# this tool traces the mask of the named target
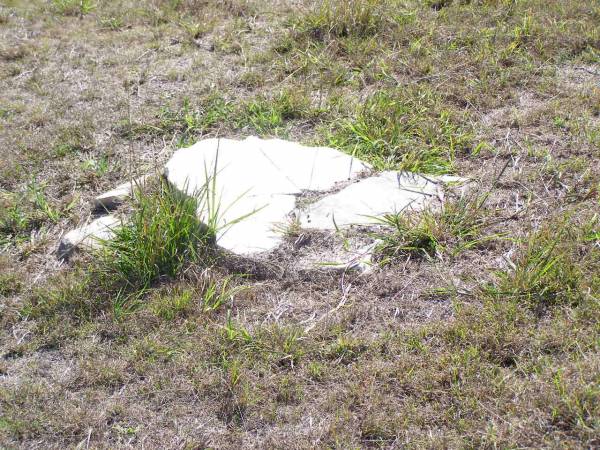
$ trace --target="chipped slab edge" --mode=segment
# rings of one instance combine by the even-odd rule
[[[74,229],[65,234],[60,241],[57,251],[57,255],[59,259],[65,259],[71,256],[76,249],[91,249],[98,248],[100,244],[99,241],[110,239],[114,236],[116,228],[120,227],[122,223],[120,219],[111,215],[107,215],[98,218],[83,226]]]
[[[155,176],[152,174],[147,174],[119,185],[113,189],[95,197],[93,204],[94,209],[99,209],[110,210],[114,209],[128,199],[132,197],[134,189],[139,186],[142,186],[147,183],[150,178]]]

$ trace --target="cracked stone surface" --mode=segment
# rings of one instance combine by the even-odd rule
[[[384,172],[375,176],[359,179],[370,168],[368,164],[334,149],[325,147],[310,147],[278,139],[266,140],[250,137],[242,141],[226,139],[208,139],[176,152],[166,166],[165,174],[170,183],[190,195],[204,186],[216,167],[216,191],[220,197],[223,214],[220,224],[225,225],[241,217],[249,216],[224,231],[218,238],[218,244],[230,251],[243,255],[250,255],[271,250],[281,243],[281,232],[275,229],[295,216],[302,227],[325,230],[359,224],[374,224],[374,217],[407,209],[421,209],[434,199],[442,199],[443,184],[460,180],[457,176],[427,177],[406,172]],[[296,197],[304,191],[327,192],[334,190],[341,182],[352,183],[337,192],[329,193],[315,203],[296,209]]]
[[[219,245],[235,253],[249,255],[271,250],[280,243],[281,233],[274,229],[278,224],[286,222],[296,203],[296,196],[307,190],[318,191],[329,191],[338,183],[354,179],[371,167],[367,164],[342,152],[326,147],[308,147],[292,142],[276,139],[266,140],[250,137],[242,141],[227,139],[208,139],[176,152],[165,167],[165,175],[170,183],[190,195],[202,188],[216,167],[216,182],[215,189],[218,194],[222,213],[220,222],[222,226],[232,222],[241,217],[249,216],[233,226],[225,229],[218,239]]]
[[[208,185],[216,193],[220,231],[217,242],[220,247],[242,256],[261,255],[281,245],[286,224],[297,222],[302,228],[329,231],[354,225],[367,226],[378,223],[376,218],[388,213],[422,209],[433,202],[443,200],[444,184],[465,181],[461,178],[449,176],[427,176],[406,172],[388,171],[366,177],[372,169],[368,164],[342,152],[326,147],[310,147],[278,139],[265,140],[253,137],[242,140],[222,139],[207,139],[175,152],[164,168],[164,176],[173,186],[189,195],[194,195]],[[67,233],[60,243],[59,256],[67,255],[75,248],[91,248],[97,244],[97,239],[109,239],[119,220],[109,215],[95,220],[90,224]],[[360,271],[368,270],[374,244],[364,245],[347,254],[338,265]],[[96,198],[95,206],[110,209],[131,195],[135,181],[126,183]],[[313,203],[297,205],[297,198],[306,193],[319,199]],[[322,250],[322,262],[342,253]],[[307,254],[306,258],[318,265],[319,254]],[[206,221],[207,212],[201,208],[198,212],[200,220]]]

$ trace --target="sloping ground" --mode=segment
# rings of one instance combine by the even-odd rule
[[[573,0],[379,2],[374,0],[269,2],[193,0],[167,1],[7,0],[0,7],[0,442],[2,448],[150,448],[581,447],[600,446],[599,268],[600,90],[600,4]],[[55,259],[56,246],[61,234],[88,219],[90,200],[97,194],[162,165],[177,148],[209,136],[239,137],[253,134],[332,146],[361,157],[379,170],[402,169],[434,174],[451,173],[476,180],[468,197],[451,194],[445,209],[387,218],[379,267],[370,278],[304,267],[306,257],[355,239],[352,231],[331,236],[287,226],[285,243],[262,265],[224,255],[196,254],[163,266],[143,282],[84,254],[66,264]],[[142,201],[128,206],[139,212]]]

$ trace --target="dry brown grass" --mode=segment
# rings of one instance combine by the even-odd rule
[[[0,447],[13,448],[316,448],[416,448],[532,447],[592,448],[600,445],[599,290],[598,180],[600,176],[600,80],[598,28],[600,9],[594,3],[569,0],[401,2],[354,0],[349,2],[129,1],[95,2],[92,9],[61,9],[57,2],[9,0],[0,10]],[[473,180],[474,191],[490,194],[483,210],[477,210],[477,237],[496,236],[482,245],[429,253],[398,252],[399,258],[367,277],[305,267],[318,246],[330,247],[346,237],[313,234],[302,248],[289,242],[260,262],[225,255],[209,270],[200,265],[155,284],[133,305],[117,304],[109,291],[98,294],[92,259],[82,254],[68,264],[58,264],[53,253],[60,234],[89,217],[89,199],[121,181],[157,168],[179,146],[210,135],[239,136],[251,133],[338,145],[344,150],[359,142],[364,156],[384,167],[433,167],[432,162]],[[207,288],[230,277],[232,285],[246,287],[213,311],[202,306]],[[436,238],[455,249],[459,240],[447,225],[436,227]],[[403,243],[407,234],[389,237]]]

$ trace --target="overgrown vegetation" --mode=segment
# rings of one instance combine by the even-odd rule
[[[55,201],[49,199],[44,186],[33,177],[26,187],[26,191],[17,193],[0,191],[0,229],[0,245],[22,242],[27,239],[32,230],[39,229],[44,225],[56,223],[74,207],[73,203],[58,206]]]
[[[130,218],[120,226],[114,229],[114,238],[101,242],[101,249],[96,252],[93,260],[60,278],[55,288],[39,290],[32,296],[31,301],[22,312],[42,320],[50,319],[52,324],[62,313],[71,316],[79,322],[93,320],[101,311],[110,309],[117,319],[137,308],[157,282],[182,279],[187,269],[193,266],[199,268],[211,266],[216,252],[215,243],[218,230],[218,208],[208,182],[200,191],[188,196],[161,180],[156,187],[137,187]],[[236,289],[229,291],[225,280],[218,295],[216,283],[212,282],[197,291],[204,296],[204,307],[208,310],[218,308],[226,297],[233,295]],[[157,315],[172,315],[192,300],[189,293],[170,297],[175,312],[171,313],[163,307]],[[199,214],[206,219],[204,224],[199,221]]]
[[[359,106],[356,116],[337,125],[329,141],[331,145],[341,148],[361,159],[366,159],[379,169],[399,169],[425,173],[447,173],[452,171],[456,153],[467,153],[472,150],[470,135],[455,124],[448,111],[435,112],[436,103],[432,92],[403,90],[387,90],[373,94],[363,105]]]
[[[385,3],[377,0],[352,0],[345,2],[339,2],[332,0],[325,0],[321,2],[316,2],[314,7],[308,11],[300,20],[296,20],[295,24],[300,32],[307,33],[313,38],[320,39],[327,37],[345,37],[352,36],[363,37],[377,34],[381,29],[385,28],[386,22],[393,23],[393,18],[387,17]]]
[[[68,15],[72,16],[83,15],[90,13],[94,9],[94,5],[91,0],[52,0],[52,5],[59,14]]]
[[[177,146],[183,146],[190,145],[204,136],[222,133],[226,130],[234,130],[248,134],[256,134],[264,136],[286,136],[289,132],[287,121],[301,119],[307,120],[316,117],[322,112],[317,109],[312,108],[308,99],[300,93],[284,90],[272,96],[266,96],[260,95],[238,105],[218,94],[211,94],[205,99],[200,106],[193,107],[188,99],[184,99],[183,104],[179,109],[172,109],[164,106],[158,114],[156,123],[151,125],[123,123],[120,132],[126,136],[143,136],[149,133],[156,134],[172,133],[178,137]]]

